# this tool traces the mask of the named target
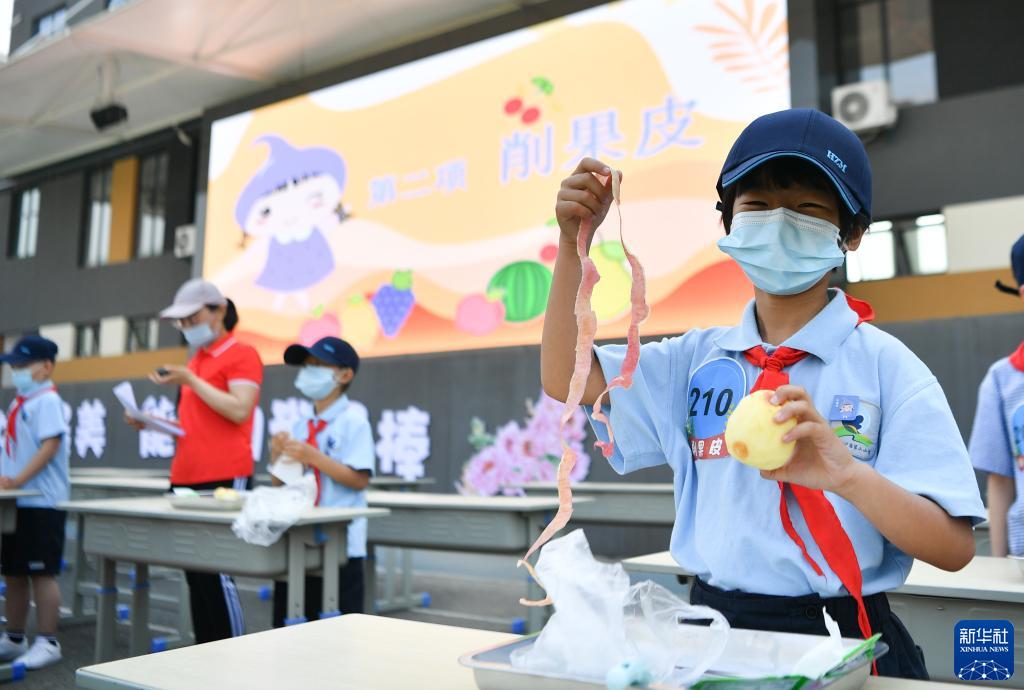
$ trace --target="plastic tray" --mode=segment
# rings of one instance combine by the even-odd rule
[[[513,668],[510,663],[510,655],[515,649],[528,647],[534,643],[535,635],[467,654],[460,658],[460,663],[473,670],[477,687],[481,690],[520,690],[526,686],[534,690],[591,690],[606,688],[603,680],[565,675],[541,675]],[[787,677],[744,679],[716,676],[710,673],[691,687],[697,690],[821,690],[857,690],[862,687],[869,675],[872,661],[885,654],[889,649],[884,642],[877,641],[850,658],[822,679],[810,680],[800,677]],[[674,690],[674,686],[655,683],[649,686],[650,690]]]

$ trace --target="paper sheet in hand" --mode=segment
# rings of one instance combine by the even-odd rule
[[[149,429],[179,437],[185,436],[184,430],[175,423],[143,413],[138,407],[131,382],[125,381],[112,388],[114,395],[122,405],[129,417],[143,423]]]
[[[304,468],[302,464],[286,456],[282,455],[277,461],[269,466],[269,473],[287,485],[289,485],[302,480],[304,473]]]

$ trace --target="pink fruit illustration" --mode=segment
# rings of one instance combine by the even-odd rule
[[[462,299],[457,307],[455,319],[456,328],[466,333],[477,336],[485,336],[497,329],[503,322],[505,315],[505,309],[501,293],[487,295],[479,294],[470,295]]]
[[[341,337],[341,324],[336,314],[323,312],[323,305],[319,305],[313,312],[314,318],[303,323],[299,333],[299,343],[308,346],[325,337]]]

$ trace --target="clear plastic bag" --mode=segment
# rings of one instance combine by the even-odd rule
[[[640,660],[656,682],[685,685],[700,677],[721,655],[729,634],[729,625],[719,612],[705,606],[691,606],[663,587],[649,580],[631,586],[628,576],[619,563],[602,563],[594,559],[582,529],[543,546],[536,570],[539,580],[554,604],[555,611],[532,646],[512,652],[512,667],[538,673],[585,677],[603,683],[610,669],[631,660]],[[712,620],[710,628],[682,625],[683,620]]]
[[[286,530],[294,524],[314,503],[316,495],[315,480],[311,477],[305,477],[301,480],[281,487],[259,487],[248,493],[243,509],[232,525],[233,533],[247,543],[262,546],[269,546],[277,542]]]

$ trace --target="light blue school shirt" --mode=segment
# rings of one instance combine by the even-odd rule
[[[733,460],[720,440],[729,413],[754,384],[761,370],[748,363],[742,353],[758,344],[772,351],[759,335],[753,301],[749,302],[738,327],[691,330],[684,335],[644,345],[632,388],[612,390],[610,417],[618,446],[610,462],[619,474],[666,463],[673,469],[676,517],[669,548],[678,564],[717,588],[772,595],[798,596],[816,593],[826,598],[848,594],[821,554],[791,493],[787,492],[788,511],[812,558],[825,570],[825,577],[817,575],[785,532],[780,517],[778,483],[761,478],[758,470]],[[830,290],[828,305],[782,345],[809,352],[810,356],[787,369],[792,383],[803,386],[855,458],[907,490],[933,500],[951,515],[984,520],[984,510],[967,452],[941,387],[926,366],[899,340],[869,324],[861,324],[840,290]],[[850,502],[826,492],[853,544],[862,570],[864,596],[896,588],[904,582],[914,560],[890,543]],[[625,346],[594,348],[607,381],[620,373]],[[591,419],[596,435],[606,441],[606,426]]]
[[[1010,554],[1024,556],[1024,373],[1016,369],[1006,357],[992,364],[980,386],[975,417],[969,445],[970,456],[975,468],[1015,479],[1016,499],[1007,512],[1007,532]]]
[[[55,508],[58,503],[69,500],[70,493],[69,464],[70,445],[69,438],[69,428],[64,411],[63,401],[54,389],[27,398],[16,418],[16,440],[11,445],[11,455],[7,454],[5,443],[0,438],[0,474],[14,478],[25,468],[45,440],[60,437],[60,445],[54,457],[33,477],[20,488],[38,492],[39,496],[17,499],[17,505],[21,507],[42,508]],[[8,408],[8,415],[16,403],[15,399]],[[47,381],[42,387],[53,385]]]
[[[319,415],[303,419],[295,425],[291,436],[304,442],[308,436],[308,425],[310,418],[315,423],[322,420],[328,424],[317,436],[319,450],[333,460],[356,470],[369,470],[372,476],[375,470],[375,451],[370,424],[360,409],[350,404],[347,396],[342,396]],[[336,482],[321,471],[320,507],[367,507],[366,490],[356,490]],[[366,556],[367,518],[361,517],[350,522],[347,531],[347,554],[349,558],[362,558]]]

